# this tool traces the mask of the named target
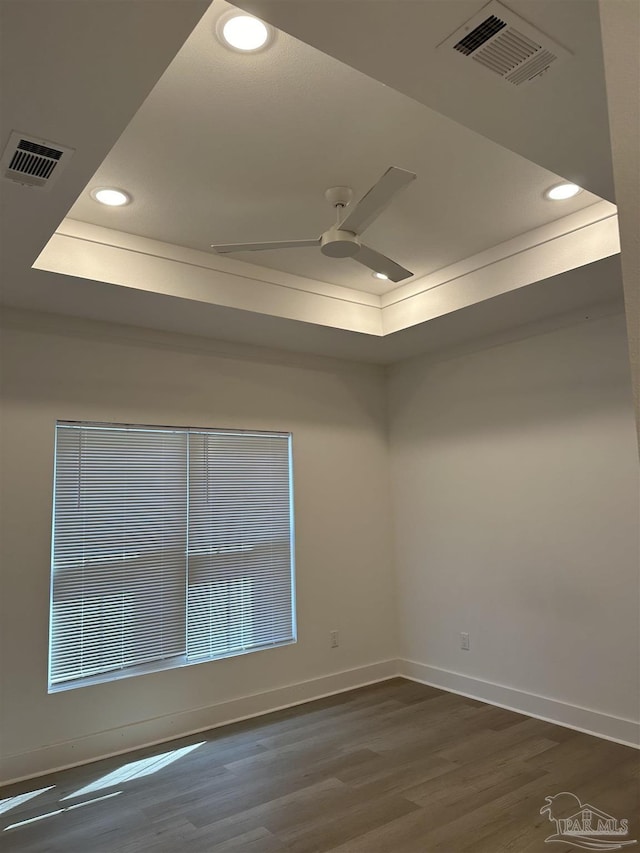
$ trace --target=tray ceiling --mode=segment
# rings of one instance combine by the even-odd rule
[[[76,150],[51,191],[28,190],[7,180],[2,189],[2,301],[6,305],[360,360],[388,361],[531,321],[572,315],[599,304],[621,310],[616,208],[587,194],[557,206],[542,200],[541,192],[558,177],[508,149],[512,148],[568,177],[566,154],[572,146],[588,187],[598,191],[610,162],[598,154],[602,135],[599,89],[591,86],[592,117],[585,115],[585,96],[572,97],[581,74],[572,71],[572,86],[557,87],[553,110],[541,95],[528,95],[529,118],[509,108],[505,98],[474,87],[465,92],[434,65],[435,45],[460,23],[459,16],[479,12],[482,2],[426,0],[410,3],[335,0],[330,4],[263,0],[266,18],[277,8],[283,30],[304,36],[300,41],[280,32],[270,50],[250,57],[224,50],[212,31],[226,6],[218,0],[209,8],[200,0],[112,3],[8,1],[2,4],[2,75],[13,83],[1,91],[4,126]],[[350,184],[358,197],[392,164],[418,171],[418,178],[364,235],[369,243],[415,269],[417,276],[397,288],[377,282],[354,264],[307,253],[233,259],[211,253],[209,242],[316,236],[332,219],[322,194],[328,184]],[[535,23],[570,49],[581,69],[598,64],[598,44],[584,35],[594,29],[591,0],[578,13],[573,2],[537,0]],[[134,194],[134,204],[118,211],[99,207],[87,193],[97,183],[123,185]],[[403,32],[408,45],[419,22],[422,48],[404,56],[396,36]],[[355,41],[349,31],[358,8],[363,32]],[[398,8],[403,12],[392,28],[382,19]],[[312,35],[299,29],[307,17],[315,22]],[[389,78],[389,59],[403,77],[402,81]],[[316,20],[320,5],[327,11],[326,26]],[[411,70],[420,92],[405,85]],[[346,15],[343,30],[334,25],[341,11]],[[517,13],[532,4],[514,0]],[[439,103],[425,95],[439,88]],[[563,125],[559,105],[570,113]]]
[[[401,193],[364,235],[365,242],[414,271],[417,279],[599,201],[588,192],[558,204],[543,198],[544,189],[562,179],[433,110],[281,31],[264,52],[246,56],[224,47],[215,35],[217,21],[233,7],[215,0],[69,212],[68,218],[206,252],[212,243],[314,238],[334,222],[334,212],[322,197],[328,186],[349,185],[359,198],[391,164],[417,172],[418,179]],[[233,254],[233,260],[374,294],[388,293],[394,284],[373,279],[371,272],[351,261],[325,258],[316,248]],[[116,210],[102,207],[89,196],[92,186],[122,186],[133,195],[133,204]]]

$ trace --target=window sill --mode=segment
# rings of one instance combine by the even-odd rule
[[[79,688],[111,682],[133,677],[188,667],[204,663],[218,661],[295,644],[297,643],[297,636],[293,638],[265,646],[243,649],[211,657],[187,658],[187,656],[179,656],[159,661],[155,661],[140,665],[76,680],[49,685],[48,694],[60,693]]]

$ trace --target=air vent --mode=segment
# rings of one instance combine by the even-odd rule
[[[507,26],[505,22],[493,15],[491,15],[453,46],[455,49],[466,55],[469,55],[494,36],[502,29]]]
[[[566,49],[516,15],[497,0],[492,1],[440,45],[438,49],[453,50],[466,61],[471,60],[478,65],[469,65],[470,69],[479,66],[515,86],[519,86],[537,79],[560,60],[565,59],[571,55]]]
[[[58,176],[73,150],[48,141],[32,137],[16,132],[12,132],[0,162],[0,167],[5,178],[29,187],[48,188]]]

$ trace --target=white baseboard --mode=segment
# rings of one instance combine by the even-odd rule
[[[636,748],[640,748],[640,723],[633,720],[618,717],[483,680],[409,660],[400,660],[398,674],[402,677],[532,717],[577,730],[592,735]]]
[[[0,761],[0,784],[4,785],[135,750],[244,720],[399,676],[546,721],[637,748],[640,743],[640,723],[572,705],[556,700],[413,661],[391,659],[209,706],[155,718],[68,741],[58,742],[32,751],[8,755]]]
[[[0,784],[7,784],[42,775],[172,740],[318,699],[396,677],[398,670],[398,661],[391,659],[224,702],[171,715],[163,716],[97,733],[70,741],[58,742],[32,751],[9,755],[0,760]]]

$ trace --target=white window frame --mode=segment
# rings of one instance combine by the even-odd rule
[[[69,421],[59,420],[55,426],[55,436],[51,562],[50,585],[48,693],[52,693],[94,684],[236,656],[297,643],[293,486],[292,433],[229,429],[181,427]],[[78,601],[72,596],[77,591],[83,603],[81,637],[85,637],[84,603],[87,599],[84,582],[74,584],[74,571],[84,574],[91,563],[118,563],[120,573],[129,557],[125,555],[127,543],[123,543],[122,555],[116,558],[112,557],[114,538],[106,538],[110,553],[104,559],[100,551],[102,539],[98,536],[98,551],[85,532],[76,537],[74,523],[76,517],[63,497],[65,485],[75,474],[78,483],[85,482],[88,475],[82,471],[82,461],[74,468],[73,459],[69,463],[69,450],[59,451],[59,438],[63,429],[68,436],[70,429],[80,436],[85,431],[101,431],[101,436],[109,433],[108,442],[115,434],[136,432],[185,436],[186,445],[185,490],[186,507],[184,537],[184,649],[178,654],[131,665],[122,664],[107,671],[61,678],[60,672],[74,670],[73,661],[65,671],[66,664],[59,662],[64,658],[65,644],[73,646],[75,635],[71,617],[60,616],[59,610],[70,609],[68,603]],[[229,611],[229,599],[233,598],[232,617],[225,615],[229,625],[234,624],[233,618],[258,615],[256,627],[250,619],[251,630],[241,626],[239,630],[242,639],[236,641],[236,647],[229,648],[229,633],[213,631],[218,638],[217,644],[205,636],[204,645],[208,650],[194,655],[189,655],[189,643],[195,648],[203,648],[202,631],[196,631],[189,619],[190,590],[197,587],[195,577],[190,577],[191,560],[201,557],[205,556],[200,574],[204,573],[204,587],[209,573],[209,599],[222,586],[226,591],[226,606]],[[223,449],[216,458],[224,463],[217,478],[212,483],[224,483],[218,490],[223,492],[214,499],[209,499],[210,470],[207,449],[211,443]],[[267,519],[266,509],[272,509],[278,521],[278,545],[271,566],[268,559],[273,550],[261,540],[270,530],[264,524],[277,524]],[[276,472],[271,479],[264,473],[267,468],[260,448],[276,447]],[[252,568],[234,569],[234,555],[252,551],[256,548],[256,556],[247,553],[245,559],[251,561]],[[247,488],[247,470],[251,479],[251,455],[241,455],[252,448],[262,464],[256,463],[257,476]],[[205,477],[207,494],[206,505],[216,507],[210,511],[194,489],[199,477]],[[70,593],[60,593],[62,572],[71,565]],[[215,621],[205,614],[220,613],[220,607],[210,606],[208,611],[204,606],[205,619],[203,631]],[[200,441],[206,452],[200,452],[202,459],[193,462],[190,449],[197,446]],[[239,474],[235,474],[233,468],[233,449],[239,452]],[[266,594],[253,599],[252,594],[254,585],[261,587]],[[231,544],[223,542],[228,524],[232,530]],[[204,542],[206,548],[191,547],[190,535],[196,541]],[[218,575],[215,566],[221,562],[226,568],[226,574]],[[270,505],[268,488],[272,485],[277,496]],[[69,526],[56,536],[56,524],[64,528],[65,521]],[[106,477],[104,491],[109,494],[110,475]],[[210,543],[209,536],[221,537],[215,546]],[[108,571],[102,578],[102,589],[110,577]],[[92,481],[90,487],[96,495],[95,483],[101,484],[100,479]],[[246,519],[237,509],[248,506]],[[221,649],[222,636],[227,636],[227,648]],[[92,505],[88,518],[95,518],[95,504]],[[118,589],[116,580],[116,594],[127,586],[125,580]],[[172,482],[171,487],[179,494],[182,488]],[[220,517],[216,527],[215,515],[217,507],[222,507],[218,513]],[[86,519],[82,513],[82,531],[86,531]],[[66,466],[64,475],[58,472],[63,461]],[[107,505],[103,512],[113,511],[114,505]],[[229,458],[225,456],[225,444],[229,444]],[[274,609],[266,614],[269,602],[274,605]],[[288,566],[288,577],[285,582],[284,565]],[[126,618],[121,614],[121,634]],[[86,643],[94,653],[96,644]],[[136,615],[143,611],[138,601]],[[152,580],[154,568],[147,569]],[[278,634],[278,623],[281,627],[279,639],[274,639]],[[59,479],[66,477],[65,483],[60,486]],[[169,549],[174,556],[177,551],[174,547]],[[286,442],[286,461],[284,457],[284,442]],[[200,604],[201,599],[195,598],[195,605]],[[288,537],[281,534],[288,528]],[[272,628],[264,625],[269,619]],[[286,469],[286,497],[284,475]],[[100,456],[100,462],[104,465],[104,458]],[[181,598],[174,597],[173,604]],[[127,483],[128,471],[123,482]],[[241,483],[236,489],[236,480]],[[192,569],[194,576],[199,572]],[[77,648],[70,655],[77,654]],[[197,449],[192,456],[197,457]],[[234,635],[239,631],[234,627]],[[56,678],[51,678],[55,670]],[[58,560],[61,553],[64,559]]]

